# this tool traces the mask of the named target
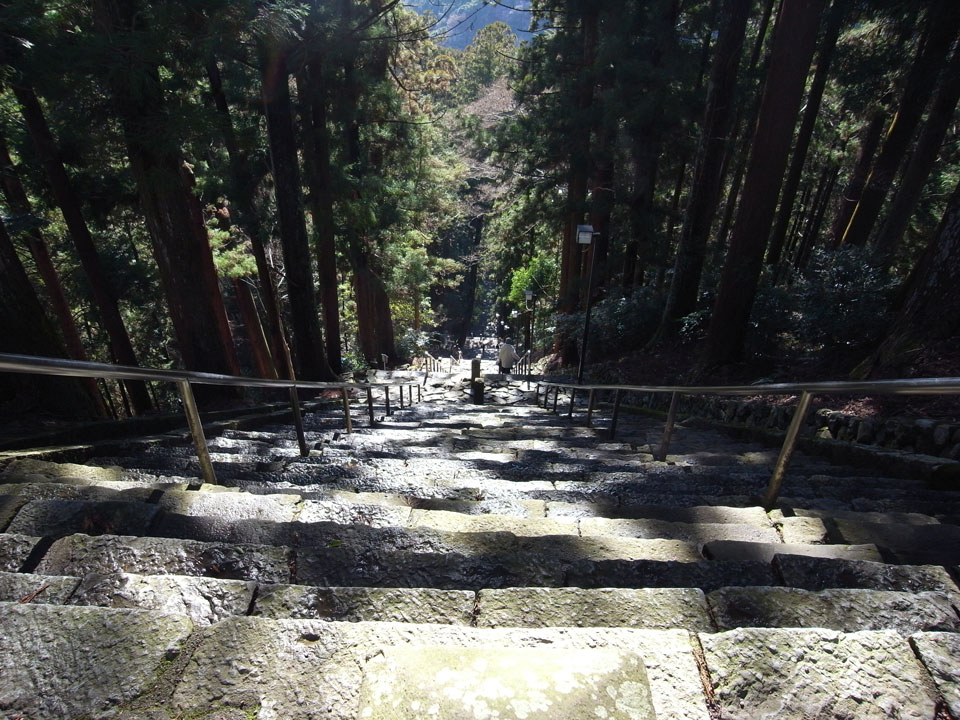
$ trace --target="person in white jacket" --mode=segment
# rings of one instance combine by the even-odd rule
[[[500,346],[498,354],[499,372],[502,374],[509,374],[513,368],[514,364],[520,360],[519,356],[516,352],[514,346],[506,342]]]

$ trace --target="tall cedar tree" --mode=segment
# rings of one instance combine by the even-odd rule
[[[256,193],[259,180],[253,170],[247,153],[241,147],[235,132],[231,112],[224,90],[219,64],[216,57],[211,55],[207,60],[206,71],[230,163],[231,185],[231,195],[235,206],[239,211],[239,220],[248,235],[256,264],[262,302],[267,319],[270,353],[274,372],[266,371],[264,377],[281,375],[288,379],[296,378],[285,333],[277,288],[274,278],[273,269],[268,260],[265,247],[266,241],[264,226],[256,205]]]
[[[51,357],[66,357],[66,350],[54,327],[47,318],[11,241],[4,224],[0,221],[0,352]],[[20,407],[37,407],[50,414],[77,417],[91,417],[97,414],[97,405],[80,381],[74,379],[15,375],[0,372],[0,398]]]
[[[960,183],[949,200],[939,227],[911,276],[904,295],[905,299],[884,340],[876,352],[854,372],[862,377],[871,374],[883,376],[901,375],[909,369],[923,352],[933,354],[933,359],[946,358],[950,367],[955,367],[960,357],[960,296],[956,289],[960,286]]]
[[[23,117],[57,204],[63,216],[91,291],[102,325],[109,338],[113,359],[122,365],[137,366],[138,362],[120,311],[118,297],[107,275],[82,212],[82,206],[63,165],[53,136],[49,128],[40,103],[32,88],[17,82],[12,86]],[[152,404],[145,383],[131,380],[123,380],[133,411],[138,415],[150,411]]]
[[[261,39],[260,56],[262,79],[262,94],[265,111],[279,225],[284,256],[293,333],[294,364],[298,377],[310,380],[332,380],[337,378],[326,361],[313,281],[313,266],[303,211],[299,164],[294,126],[293,110],[289,92],[289,74],[286,63],[287,51],[278,39]]]
[[[723,19],[712,66],[705,114],[692,185],[676,254],[673,277],[670,287],[659,335],[665,338],[675,334],[681,318],[695,309],[705,255],[705,248],[720,196],[722,164],[731,128],[731,118],[734,105],[738,66],[751,4],[750,0],[725,0],[721,15]]]
[[[708,333],[702,366],[708,367],[726,364],[739,359],[743,349],[747,326],[760,276],[766,244],[773,218],[803,93],[806,76],[812,60],[825,0],[790,0],[782,5],[774,33],[773,45],[742,195]]]
[[[941,74],[941,82],[915,148],[905,169],[885,223],[875,243],[874,255],[879,264],[887,265],[891,262],[909,223],[910,218],[920,199],[925,183],[935,164],[941,147],[954,116],[960,95],[960,43],[958,41],[949,64]]]
[[[866,244],[877,220],[888,191],[907,152],[911,141],[936,84],[940,70],[960,29],[960,4],[955,0],[934,0],[928,8],[926,27],[917,56],[906,79],[899,106],[857,205],[843,236],[842,243],[862,246]]]
[[[147,32],[143,10],[135,0],[94,0],[95,20],[109,54],[104,60],[115,107],[122,126],[131,168],[137,185],[141,208],[152,239],[153,249],[183,363],[187,369],[239,375],[240,371],[209,242],[199,203],[192,193],[192,179],[181,154],[179,138],[175,136],[167,108],[158,68],[154,60],[138,54],[138,33]],[[206,388],[202,394],[207,397],[229,397],[234,393],[220,389]]]
[[[803,170],[819,111],[830,67],[842,26],[847,4],[844,0],[834,0],[827,15],[824,32],[817,51],[817,64],[807,97],[790,164],[781,196],[779,214],[770,239],[766,262],[771,265],[776,265],[780,262],[790,220],[794,213],[794,205]]]

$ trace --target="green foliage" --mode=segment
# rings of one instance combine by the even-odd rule
[[[618,356],[642,347],[650,338],[656,329],[663,311],[664,298],[651,288],[645,286],[624,296],[610,296],[594,304],[591,309],[588,351],[588,358],[592,361]],[[557,332],[576,340],[578,347],[582,341],[584,315],[583,311],[568,315],[557,315],[555,319]]]

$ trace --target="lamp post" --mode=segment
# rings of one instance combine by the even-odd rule
[[[592,301],[592,283],[595,255],[595,249],[590,254],[590,264],[588,275],[584,325],[580,351],[579,364],[577,376],[577,383],[581,385],[584,369],[587,349],[591,307]],[[577,243],[583,246],[586,253],[591,244],[595,233],[592,225],[577,225]]]
[[[534,293],[532,289],[528,288],[524,291],[526,302],[527,321],[526,326],[526,334],[525,341],[526,351],[530,353],[530,360],[532,361],[533,320],[534,310],[532,303],[534,297]]]

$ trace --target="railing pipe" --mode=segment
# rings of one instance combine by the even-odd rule
[[[788,464],[795,449],[800,430],[808,412],[813,396],[811,392],[803,392],[793,415],[771,477],[764,500],[764,507],[769,510],[774,507],[781,488]]]
[[[622,396],[621,390],[618,389],[614,391],[614,402],[611,423],[609,431],[609,436],[612,441],[615,437]]]
[[[671,399],[664,431],[659,449],[655,456],[655,460],[665,461],[668,453],[674,427],[680,395],[678,392],[672,392]]]
[[[296,385],[289,388],[289,393],[294,424],[298,442],[301,457],[308,457],[309,451],[306,442],[298,392]]]
[[[192,440],[198,459],[202,476],[205,482],[212,484],[217,484],[217,480],[206,442],[194,395],[189,380],[179,380],[177,383]]]

